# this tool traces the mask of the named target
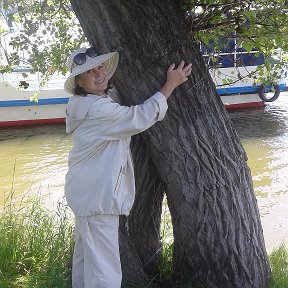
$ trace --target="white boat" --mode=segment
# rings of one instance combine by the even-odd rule
[[[56,75],[51,78],[44,87],[39,88],[40,84],[42,80],[38,73],[31,73],[31,68],[23,66],[19,67],[14,67],[13,73],[0,75],[0,127],[7,126],[13,126],[28,125],[57,123],[65,121],[65,109],[68,102],[68,94],[63,88],[64,78]],[[0,65],[4,66],[9,65],[3,48],[0,44]],[[19,83],[28,83],[29,85],[27,89],[19,88]],[[31,98],[37,99],[37,101],[31,101]],[[38,97],[34,97],[36,93]]]
[[[64,81],[59,82],[59,79],[51,80],[48,82],[47,86],[40,90],[39,94],[37,95],[38,101],[31,101],[31,97],[35,96],[35,93],[38,93],[38,81],[34,81],[34,88],[33,83],[28,81],[30,84],[28,89],[23,89],[19,88],[10,81],[4,81],[0,82],[0,127],[7,126],[33,125],[38,124],[47,124],[64,122],[65,118],[65,109],[68,102],[68,93],[58,84]]]
[[[26,58],[25,51],[21,51],[19,67],[13,67],[13,73],[9,74],[0,74],[0,126],[11,126],[28,125],[65,122],[65,108],[68,102],[68,95],[63,88],[64,79],[57,76],[51,78],[45,86],[39,89],[39,85],[42,80],[39,75],[31,73],[31,68],[27,62]],[[0,65],[5,67],[10,65],[6,56],[6,51],[13,52],[13,49],[8,45],[13,36],[17,36],[18,26],[19,23],[8,21],[9,17],[7,15],[16,11],[3,11],[0,18],[1,27],[6,27],[6,34],[0,33]],[[29,85],[28,89],[18,88],[21,82],[23,83],[27,82]],[[38,101],[30,101],[34,97],[36,92]]]

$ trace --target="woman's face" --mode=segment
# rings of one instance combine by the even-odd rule
[[[108,86],[108,79],[107,70],[106,68],[103,64],[98,66],[79,75],[79,76],[76,81],[78,85],[84,89],[87,93],[97,95],[103,95],[105,90]]]

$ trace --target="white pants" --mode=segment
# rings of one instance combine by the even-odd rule
[[[118,235],[119,219],[119,215],[94,215],[96,216],[80,217],[75,217],[75,243],[72,268],[72,288],[120,288],[122,277],[119,249]]]

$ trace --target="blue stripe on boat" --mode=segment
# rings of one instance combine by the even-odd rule
[[[243,87],[233,87],[221,88],[217,88],[217,92],[219,95],[236,94],[253,93],[258,93],[259,87],[260,86],[245,86]],[[286,85],[284,84],[280,84],[278,85],[281,91],[285,91],[286,87]],[[269,90],[268,88],[267,90]]]
[[[14,100],[0,101],[0,107],[7,107],[28,106],[33,106],[46,105],[67,104],[69,99],[70,98],[67,97],[63,98],[54,98],[42,99],[38,99],[38,103],[34,101],[26,100]],[[246,86],[244,87],[237,87],[217,88],[217,93],[221,95],[234,94],[254,93],[258,93],[259,86]],[[286,89],[286,85],[284,84],[279,84],[279,87],[281,91],[285,91]]]
[[[34,101],[26,100],[16,100],[0,101],[0,107],[8,107],[27,106],[31,106],[48,105],[63,104],[67,104],[68,102],[68,97],[64,97],[66,98],[60,98],[42,99],[38,99],[38,103]]]

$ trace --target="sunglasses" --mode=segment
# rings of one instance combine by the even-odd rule
[[[74,56],[73,61],[75,64],[79,65],[83,65],[86,61],[87,60],[86,55],[92,58],[96,57],[97,55],[96,49],[93,47],[88,48],[84,53],[79,53]]]

